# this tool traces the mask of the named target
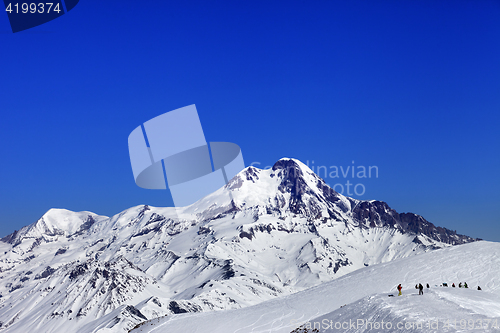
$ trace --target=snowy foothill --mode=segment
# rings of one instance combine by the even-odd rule
[[[500,282],[500,243],[481,241],[438,250],[363,268],[334,280],[297,293],[268,301],[249,307],[236,310],[175,315],[147,322],[131,332],[216,332],[220,333],[271,332],[287,333],[292,332],[313,332],[315,323],[319,332],[458,332],[463,332],[472,329],[488,332],[500,332]],[[415,283],[430,284],[430,289],[424,288],[424,295],[419,296]],[[403,287],[403,296],[397,296],[396,286],[401,283]],[[469,288],[458,288],[458,282],[467,282]],[[352,324],[336,329],[335,324],[348,322]],[[380,323],[385,322],[384,328],[367,325]],[[447,283],[449,287],[443,287],[441,283]],[[478,284],[483,290],[477,290]],[[457,287],[451,287],[453,282]]]

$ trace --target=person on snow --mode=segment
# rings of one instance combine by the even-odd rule
[[[429,288],[430,288],[429,284],[427,282],[426,287]]]
[[[454,283],[453,282],[452,287],[456,287]]]
[[[423,295],[423,288],[422,284],[419,284],[418,287],[419,291],[419,295]]]
[[[466,282],[464,282],[464,288],[468,288],[468,286]]]
[[[402,291],[401,293],[402,287],[400,283],[397,288],[399,292],[398,295],[399,296],[403,295],[402,294]]]
[[[462,288],[462,285],[460,281],[459,286],[459,288]]]

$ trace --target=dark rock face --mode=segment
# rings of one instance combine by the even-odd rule
[[[169,304],[169,310],[173,312],[175,314],[186,313],[189,312],[185,309],[181,308],[177,302],[173,301],[172,300]]]
[[[145,320],[149,319],[147,318],[136,308],[133,306],[129,305],[125,308],[124,312],[125,311],[131,314],[144,320]]]
[[[89,266],[87,262],[78,265],[70,272],[69,277],[71,280],[75,279],[79,276],[84,274],[89,270]]]
[[[198,306],[198,305],[188,301],[170,301],[168,308],[172,313],[177,314],[191,312],[199,312],[203,310]]]
[[[368,222],[370,227],[390,227],[398,229],[404,233],[424,234],[434,240],[453,245],[463,244],[479,240],[468,236],[457,234],[455,231],[436,226],[430,222],[426,221],[422,216],[411,213],[398,213],[384,202],[378,201],[363,201],[354,207],[352,214],[355,220],[361,224]],[[414,242],[419,242],[418,237]]]
[[[299,166],[295,162],[291,160],[280,160],[274,164],[272,170],[276,172],[277,176],[282,179],[282,181],[278,188],[282,193],[291,193],[294,201],[299,201],[304,193],[309,190],[310,190],[305,182],[303,178],[303,173]]]
[[[350,263],[348,259],[344,259],[346,260],[337,260],[335,263],[335,267],[333,268],[334,272],[334,273],[338,273],[337,272],[342,266],[346,266],[350,265]]]
[[[72,235],[73,236],[77,236],[81,235],[88,230],[96,223],[95,219],[91,216],[89,215],[82,225],[80,226],[79,230]]]
[[[303,198],[304,194],[309,194],[315,198],[315,194],[307,184],[304,179],[304,176],[302,170],[296,162],[292,160],[280,160],[275,163],[272,169],[275,172],[276,176],[283,179],[277,189],[282,193],[290,193],[291,195],[289,206],[290,211],[295,214],[315,215],[315,210],[319,211],[312,202],[306,202]]]
[[[20,231],[16,230],[11,234],[6,236],[0,239],[0,241],[11,244],[13,244],[14,241],[17,237],[19,232]]]
[[[240,231],[239,237],[242,238],[246,238],[250,240],[254,237],[254,234],[252,233],[250,233],[243,231],[241,233]]]
[[[55,256],[63,254],[68,250],[64,248],[60,248],[55,254]]]
[[[222,280],[227,280],[235,276],[235,272],[231,264],[232,264],[232,259],[228,259],[230,260],[226,260],[224,265],[222,268],[223,273],[221,277]]]
[[[388,206],[385,202],[376,201],[372,202],[364,201],[354,207],[352,211],[352,215],[355,220],[360,223],[367,221],[369,221],[369,227],[397,227],[398,223],[400,219],[399,214]]]
[[[39,275],[35,276],[34,280],[45,278],[51,275],[55,272],[55,269],[54,269],[49,266],[47,266],[45,270]]]
[[[304,172],[294,159],[282,159],[275,163],[272,169],[281,180],[278,188],[281,193],[290,193],[289,209],[292,213],[306,216],[310,221],[318,219],[321,209],[317,203],[325,203],[329,206],[339,207],[345,213],[350,213],[360,227],[384,227],[398,229],[403,233],[422,234],[427,236],[434,240],[453,245],[463,244],[479,240],[468,236],[458,234],[454,231],[444,228],[435,226],[419,215],[411,213],[398,213],[384,202],[380,201],[358,201],[347,197],[351,204],[350,208],[340,199],[340,195],[328,186],[321,178],[317,177],[316,187],[324,198],[319,197],[309,186],[304,179]],[[340,219],[334,212],[329,210],[331,219]],[[304,194],[308,194],[311,199],[308,201],[304,199]],[[250,235],[240,233],[240,237],[246,237],[250,239]]]
[[[247,181],[251,181],[255,183],[259,178],[257,170],[254,168],[248,168],[245,173],[245,176]]]

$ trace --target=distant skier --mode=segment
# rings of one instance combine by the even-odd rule
[[[423,295],[423,288],[422,284],[418,284],[419,294],[419,295]]]
[[[462,288],[462,285],[460,281],[459,286],[459,288]]]
[[[482,290],[480,286],[479,287],[478,285],[477,290]]]
[[[398,295],[399,296],[403,295],[402,294],[402,291],[401,293],[402,287],[400,283],[397,288],[399,292]]]
[[[429,288],[430,288],[429,284],[427,282],[426,287]]]
[[[464,282],[464,288],[468,288],[468,286],[466,282]]]
[[[454,283],[453,282],[452,287],[456,287]]]

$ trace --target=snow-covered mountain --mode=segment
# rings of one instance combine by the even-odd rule
[[[294,159],[281,159],[269,171],[248,167],[232,179],[227,185],[190,206],[179,208],[132,207],[110,218],[87,212],[76,213],[60,209],[52,209],[36,222],[2,239],[0,246],[0,332],[30,331],[61,332],[70,326],[74,332],[124,331],[147,319],[172,314],[242,308],[302,290],[350,273],[360,268],[437,249],[470,242],[474,239],[434,225],[417,214],[397,213],[384,202],[355,200],[341,195],[330,188],[304,164]]]

